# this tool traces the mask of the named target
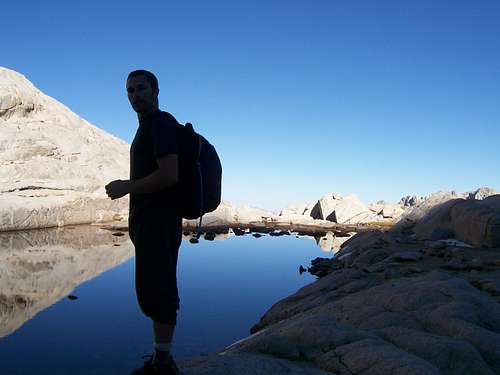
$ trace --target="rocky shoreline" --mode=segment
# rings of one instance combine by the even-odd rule
[[[205,358],[186,359],[180,362],[184,374],[324,374],[331,373],[343,375],[362,374],[378,375],[387,374],[500,374],[500,235],[500,195],[495,195],[484,202],[458,199],[428,210],[420,219],[412,223],[408,220],[388,230],[373,230],[360,233],[346,241],[335,257],[314,259],[312,269],[316,266],[319,279],[273,305],[251,329],[251,336],[231,345],[222,352]],[[459,237],[461,228],[478,228],[482,223],[490,228],[471,237],[480,240],[481,244],[472,245],[455,238],[449,238],[450,233]],[[460,208],[469,215],[465,218],[455,213]],[[470,215],[479,209],[481,216]],[[429,238],[425,232],[431,233],[434,238]]]
[[[211,234],[227,234],[231,231],[237,235],[257,233],[275,235],[282,235],[294,233],[305,236],[322,237],[331,232],[340,237],[344,237],[348,233],[360,233],[370,231],[377,229],[387,229],[393,227],[393,223],[384,225],[376,224],[342,225],[337,224],[317,225],[294,224],[276,223],[233,223],[235,224],[212,226],[203,226],[199,228],[200,235]],[[114,231],[128,231],[128,224],[124,223],[120,224],[98,224],[101,228]],[[183,224],[183,230],[185,235],[197,233],[199,227],[188,224]]]
[[[383,228],[373,228],[368,225],[348,226],[330,223],[322,227],[274,223],[268,227],[260,223],[204,228],[205,233],[211,230],[219,232],[240,230],[242,235],[253,233],[283,235],[299,233],[299,228],[306,235],[322,235],[324,231],[333,231],[337,236],[354,229],[358,232],[341,245],[341,250],[333,257],[314,259],[309,270],[319,279],[272,306],[250,330],[250,336],[231,345],[221,352],[201,357],[178,359],[184,375],[287,374],[472,374],[494,374],[500,371],[500,194],[481,200],[453,199],[422,210],[420,214]],[[126,231],[126,226],[100,225],[105,230],[100,236],[108,242],[114,238],[121,242],[128,236],[111,236]],[[52,239],[47,230],[37,230],[43,243]],[[75,226],[76,233],[90,226]],[[464,238],[473,239],[477,244],[467,243]],[[12,330],[22,322],[13,322]],[[185,232],[194,229],[188,225]]]

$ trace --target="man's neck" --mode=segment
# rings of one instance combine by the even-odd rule
[[[144,119],[150,115],[152,113],[158,110],[159,109],[158,107],[154,107],[146,112],[138,113],[138,118],[140,121]]]

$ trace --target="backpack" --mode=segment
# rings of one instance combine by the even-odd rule
[[[179,202],[178,209],[181,216],[186,219],[193,219],[200,218],[199,226],[201,227],[202,216],[207,213],[215,210],[219,205],[221,201],[221,193],[222,167],[217,153],[214,147],[202,136],[194,131],[192,124],[188,123],[184,126],[180,125],[181,143],[179,157]]]

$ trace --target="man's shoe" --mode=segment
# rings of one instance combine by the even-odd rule
[[[179,375],[179,370],[174,361],[170,355],[168,362],[164,364],[157,363],[153,363],[153,355],[146,355],[141,358],[150,357],[144,364],[141,368],[135,369],[132,373],[132,375]]]

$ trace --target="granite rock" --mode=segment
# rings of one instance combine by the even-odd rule
[[[0,172],[0,231],[4,230],[25,229],[120,220],[128,215],[128,197],[112,201],[106,195],[104,186],[111,181],[117,179],[127,179],[129,172],[129,145],[125,142],[91,124],[75,114],[68,108],[54,99],[44,94],[22,75],[14,71],[0,67]]]
[[[378,221],[380,217],[369,209],[354,194],[349,194],[344,197],[338,193],[331,193],[323,196],[316,204],[312,210],[311,216],[315,219],[326,220],[341,224],[352,224],[374,222]]]

